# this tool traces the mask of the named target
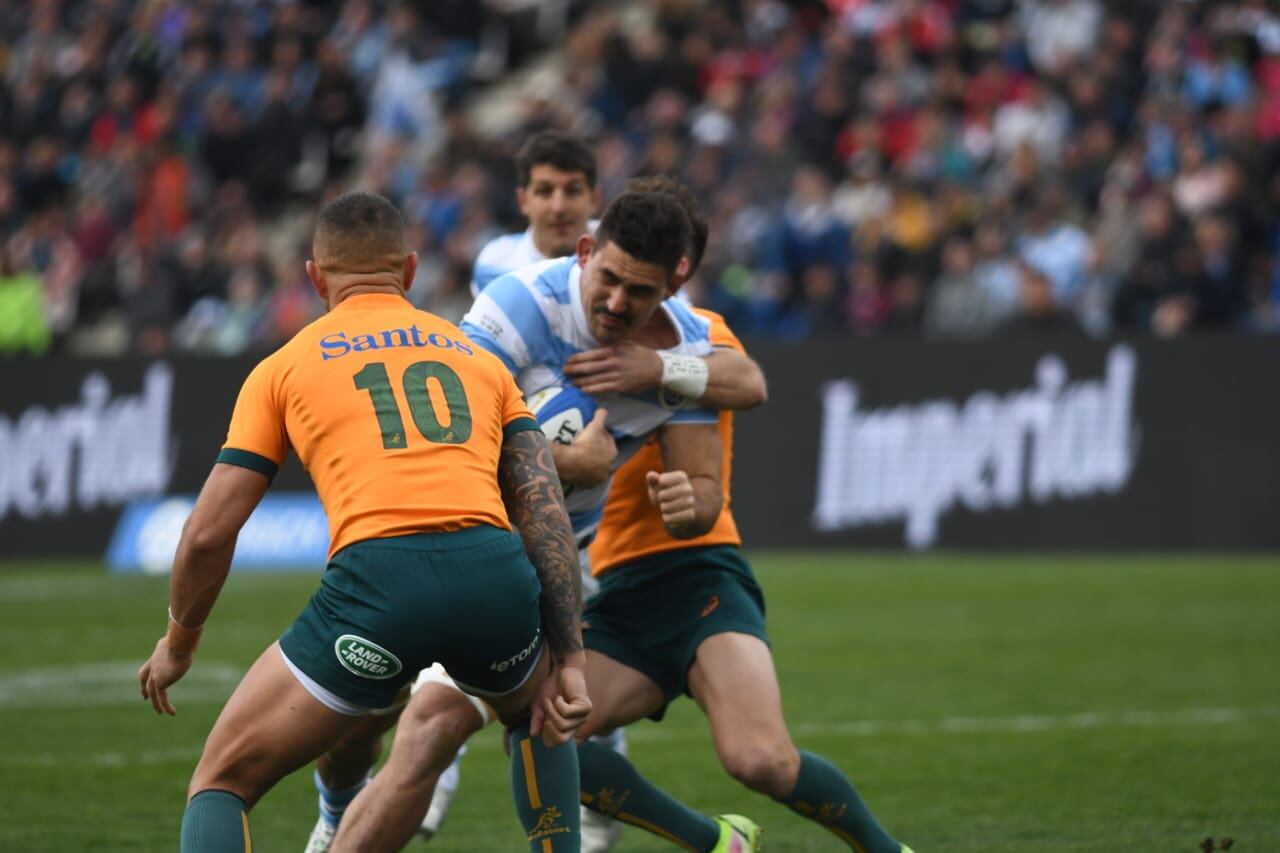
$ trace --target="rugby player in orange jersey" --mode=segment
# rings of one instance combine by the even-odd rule
[[[763,403],[765,394],[763,375],[751,359],[729,350],[718,350],[706,359],[673,357],[625,339],[613,345],[583,352],[570,358],[564,370],[595,393],[646,391],[661,386],[695,399],[710,407],[749,408]],[[414,767],[413,791],[421,810],[417,834],[427,840],[438,831],[458,783],[458,760],[449,761],[471,734],[493,721],[492,714],[481,700],[458,693],[441,667],[436,666],[422,673],[413,688],[417,693],[407,724],[403,721],[391,767]],[[327,853],[344,812],[368,781],[368,773],[381,751],[381,734],[392,725],[403,706],[398,704],[385,715],[368,717],[316,767],[321,812],[306,846],[306,853]],[[599,416],[569,445],[551,445],[562,481],[581,487],[593,485],[607,478],[613,453],[601,454],[593,449],[605,444],[611,452],[613,443]],[[539,164],[552,164],[558,170],[594,185],[594,161],[581,141],[555,134],[539,134],[522,149],[518,162],[521,173],[537,179]],[[705,248],[708,230],[689,191],[668,177],[634,179],[627,184],[627,190],[670,194],[685,207],[694,230],[693,241],[677,278],[677,288],[693,271]],[[582,827],[583,851],[602,853],[612,845],[622,827],[593,813],[584,813]],[[493,241],[481,255],[491,263],[483,278],[477,271],[477,281],[491,282],[502,254],[491,250],[504,242],[527,248],[535,245],[540,221],[531,211],[532,231]],[[397,813],[394,799],[379,797],[380,814]],[[608,737],[613,748],[625,750],[621,730]],[[401,814],[385,837],[402,837]],[[407,785],[399,785],[396,792],[407,799]],[[387,821],[385,817],[363,819]]]
[[[434,781],[463,741],[484,725],[483,715],[467,707],[467,700],[442,680],[424,684],[412,699],[402,719],[390,757],[380,773],[347,810],[333,849],[399,850],[432,798]],[[645,179],[638,187],[629,184],[628,191],[669,196],[679,202],[694,226],[692,238],[674,281],[677,287],[697,264],[705,245],[706,227],[688,193],[671,179]],[[625,384],[643,375],[649,366],[641,364],[634,372],[627,363],[640,348],[629,351],[615,342],[627,339],[614,336],[615,345],[582,353],[582,359],[593,365],[587,372],[626,391]],[[711,835],[704,849],[743,851],[754,848],[755,827],[744,819],[728,815],[718,819],[702,818]],[[716,490],[709,524],[691,531],[685,515],[693,510],[678,506],[664,486],[655,497],[669,523],[687,537],[710,529],[724,502]],[[763,375],[744,354],[721,350],[716,353],[750,365],[759,381],[758,391],[732,389],[747,406],[761,402],[764,396]],[[665,367],[661,356],[647,350],[659,367],[648,386],[632,389],[652,393]],[[663,439],[664,458],[675,450],[673,437]],[[587,275],[584,271],[582,304],[588,305]],[[501,329],[477,320],[478,331]],[[708,444],[718,470],[720,450]],[[664,478],[677,477],[681,472],[669,466]],[[716,434],[714,413],[708,423],[712,435]],[[585,851],[590,840],[584,823],[583,842]],[[536,269],[515,275],[535,276]],[[679,306],[681,313],[692,315],[687,307]],[[711,326],[708,320],[701,320],[703,328]],[[469,330],[470,315],[463,328]]]
[[[308,276],[330,311],[256,366],[240,391],[226,442],[181,534],[171,580],[168,629],[138,673],[141,693],[157,712],[176,713],[166,691],[188,671],[206,620],[227,577],[238,534],[292,447],[310,474],[330,520],[330,561],[319,590],[291,627],[251,667],[216,721],[190,783],[180,839],[183,853],[238,853],[251,849],[247,812],[278,780],[328,749],[367,711],[386,706],[415,673],[433,661],[445,661],[460,687],[485,697],[521,745],[511,756],[515,805],[532,851],[578,851],[578,776],[572,734],[591,708],[583,684],[579,573],[573,538],[549,448],[503,363],[470,343],[456,326],[412,307],[404,297],[418,261],[405,247],[403,218],[390,202],[374,194],[350,193],[328,203],[318,216]]]
[[[590,218],[600,205],[595,155],[590,146],[579,138],[556,130],[534,134],[519,150],[515,162],[517,177],[516,203],[529,222],[528,229],[496,238],[484,246],[475,260],[471,285],[473,296],[494,279],[513,269],[550,258],[573,254],[579,235],[595,229]],[[408,686],[391,706],[372,712],[316,763],[314,776],[319,814],[305,845],[305,853],[328,853],[344,810],[368,781],[370,772],[382,753],[384,733],[394,726],[410,695]],[[427,815],[417,831],[424,840],[433,836],[446,816],[460,780],[460,755],[440,774]],[[585,430],[579,450],[609,462],[613,455],[613,443],[601,420]],[[470,697],[472,719],[478,726],[494,722],[492,712],[480,698]],[[434,666],[420,674],[413,687],[448,679],[440,666]],[[584,849],[591,849],[592,826],[583,826]],[[569,460],[559,459],[559,467],[566,468]]]
[[[910,853],[881,828],[845,775],[823,757],[795,748],[783,717],[780,691],[765,631],[763,594],[739,549],[741,542],[730,508],[733,414],[725,410],[718,415],[723,457],[720,477],[725,504],[712,530],[696,538],[677,538],[655,508],[654,481],[664,467],[658,442],[650,442],[616,472],[589,562],[600,586],[588,602],[583,619],[588,685],[594,708],[577,736],[585,806],[663,837],[688,850],[705,850],[713,834],[707,818],[678,802],[643,778],[625,757],[586,739],[648,717],[660,721],[670,703],[683,694],[693,698],[708,718],[716,751],[726,771],[741,783],[826,828],[852,849],[869,853]],[[717,314],[697,310],[711,320],[710,339],[713,345],[743,351],[740,343]]]

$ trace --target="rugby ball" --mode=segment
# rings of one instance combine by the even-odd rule
[[[527,396],[526,403],[542,429],[548,440],[563,444],[572,444],[583,429],[592,419],[597,407],[593,399],[572,385],[548,386]]]

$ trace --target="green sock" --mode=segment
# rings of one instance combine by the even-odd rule
[[[180,853],[249,853],[252,848],[246,804],[238,796],[222,790],[202,790],[191,798],[184,813],[181,829]]]
[[[790,796],[778,800],[797,813],[823,826],[855,850],[871,853],[901,853],[902,845],[891,837],[880,825],[842,771],[820,756],[801,750],[801,763],[796,785]]]
[[[719,841],[720,827],[713,819],[692,810],[645,780],[626,758],[606,746],[588,741],[577,745],[582,784],[582,802],[594,811],[623,822],[649,831],[690,851],[701,853],[712,850]]]
[[[552,749],[547,748],[539,737],[531,737],[528,722],[510,731],[511,757],[511,782],[516,810],[527,835],[531,850],[535,853],[554,853],[558,851],[578,851],[580,846],[579,771],[575,745],[573,741]]]

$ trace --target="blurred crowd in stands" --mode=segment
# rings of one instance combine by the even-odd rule
[[[313,214],[323,199],[353,186],[383,192],[402,207],[423,260],[412,296],[417,303],[455,320],[467,308],[472,261],[485,241],[523,226],[515,205],[512,154],[532,131],[557,126],[595,141],[605,200],[635,174],[675,174],[696,193],[712,225],[707,258],[688,291],[693,301],[722,312],[741,334],[780,337],[893,334],[962,338],[1020,334],[1182,334],[1195,329],[1280,332],[1280,7],[1269,1],[1103,3],[1098,0],[651,0],[576,2],[178,0],[0,2],[0,352],[237,352],[274,347],[322,311],[303,271]]]

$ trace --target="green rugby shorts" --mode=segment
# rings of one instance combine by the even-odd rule
[[[756,636],[767,643],[764,596],[739,548],[731,546],[709,546],[669,551],[621,565],[599,577],[600,589],[588,602],[583,618],[584,645],[648,676],[662,689],[665,706],[651,717],[658,721],[664,716],[667,705],[688,691],[687,674],[701,642],[716,634],[732,632]]]
[[[394,704],[397,693],[432,663],[440,662],[463,690],[483,696],[500,696],[516,690],[530,677],[544,645],[540,629],[540,584],[518,535],[495,527],[479,526],[451,532],[425,533],[356,542],[332,556],[315,595],[280,640],[281,651],[296,668],[326,690],[350,704],[374,710]]]

